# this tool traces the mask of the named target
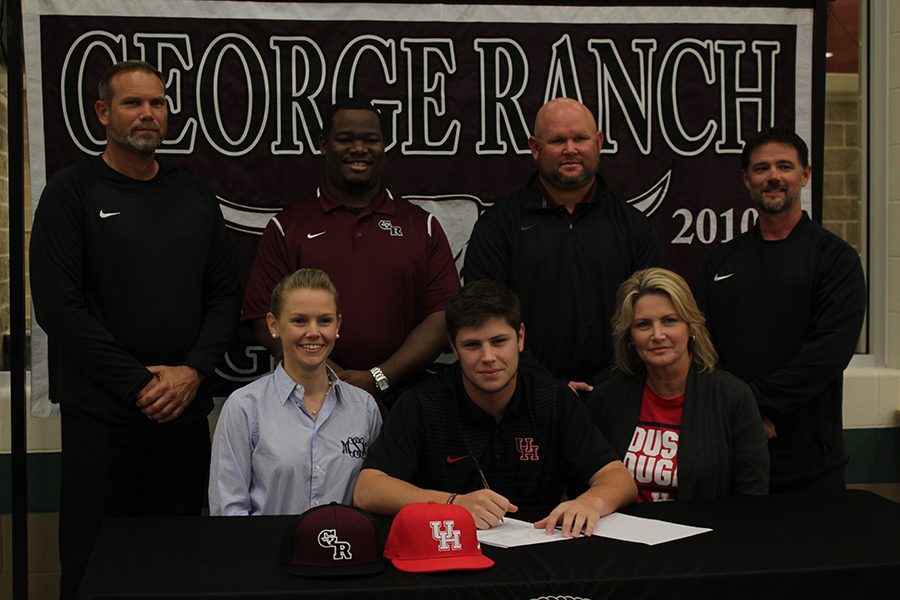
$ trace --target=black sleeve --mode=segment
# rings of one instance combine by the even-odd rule
[[[635,261],[634,270],[638,270],[651,267],[665,267],[667,258],[665,249],[655,227],[651,221],[641,214],[640,218],[646,225],[646,229],[637,237],[634,256]]]
[[[560,433],[561,455],[569,474],[570,486],[587,486],[587,483],[594,474],[610,462],[617,460],[616,454],[593,420],[585,405],[567,386],[563,385],[558,392],[558,398],[560,410]]]
[[[692,288],[692,292],[698,307],[704,316],[706,326],[711,339],[714,335],[712,324],[714,315],[714,302],[712,302],[710,284],[729,251],[736,246],[734,241],[730,245],[717,248],[708,253],[701,268],[700,273]],[[716,369],[721,361],[717,359]]]
[[[424,438],[424,421],[415,392],[405,392],[398,399],[383,425],[380,435],[370,447],[362,468],[379,470],[392,477],[411,483],[418,469]]]
[[[68,359],[110,393],[126,402],[133,402],[138,392],[152,379],[152,375],[97,319],[89,309],[85,294],[84,235],[82,199],[83,194],[75,171],[69,170],[66,176],[58,176],[50,181],[42,194],[35,213],[30,246],[30,283],[36,320],[52,339],[55,349],[66,354]]]
[[[745,385],[743,389],[735,390],[735,398],[731,424],[732,438],[732,478],[730,495],[764,495],[768,493],[769,475],[769,457],[766,437],[762,427],[760,414],[752,393]]]
[[[508,286],[510,285],[510,258],[511,248],[503,223],[503,219],[497,217],[499,207],[491,207],[476,222],[469,239],[463,268],[461,274],[463,281],[467,283],[483,279],[490,279]]]
[[[235,248],[232,240],[226,229],[222,215],[213,192],[208,190],[209,200],[213,207],[214,230],[211,245],[208,252],[203,284],[203,319],[196,342],[187,354],[185,364],[197,369],[208,379],[212,377],[215,364],[219,362],[235,334],[240,315],[241,297]]]
[[[692,292],[698,307],[705,316],[708,329],[711,319],[711,308],[709,298],[709,282],[716,271],[721,260],[721,251],[712,250],[707,256],[701,269],[700,274],[692,287]]]
[[[618,459],[623,460],[633,435],[640,414],[643,379],[635,376],[625,377],[618,371],[608,379],[595,387],[586,402],[586,406],[594,422],[615,453]]]
[[[592,386],[596,386],[606,381],[611,377],[614,367],[614,360],[612,360],[600,370],[591,375],[587,383]]]
[[[631,258],[631,273],[645,268],[666,266],[666,252],[657,232],[651,221],[636,209],[632,207],[626,208],[634,213],[628,213],[629,225],[631,236],[630,246]],[[587,383],[594,386],[601,384],[611,376],[615,363],[611,360],[598,371],[591,374],[587,379]]]
[[[835,240],[836,246],[817,266],[818,285],[812,302],[815,309],[811,334],[805,339],[797,352],[778,368],[749,384],[763,413],[787,414],[805,403],[818,398],[824,388],[831,384],[837,374],[845,369],[853,355],[860,334],[865,311],[867,290],[860,260],[853,248],[839,240]]]

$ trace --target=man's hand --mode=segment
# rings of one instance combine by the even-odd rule
[[[762,423],[765,434],[767,439],[771,439],[777,436],[776,430],[774,424],[768,417],[762,416]]]
[[[478,529],[488,529],[497,525],[505,514],[517,511],[517,507],[501,495],[488,489],[482,489],[466,494],[457,496],[454,503],[467,509],[472,515]]]
[[[374,377],[369,371],[361,370],[351,370],[347,369],[338,373],[339,377],[344,381],[362,389],[366,391],[371,395],[376,398],[380,397],[380,392],[376,387]]]
[[[193,400],[199,387],[201,380],[200,376],[194,368],[187,366],[174,366],[157,365],[146,367],[155,377],[138,395],[137,404],[147,417],[160,423],[166,423],[177,419]]]
[[[593,391],[593,387],[585,382],[573,381],[568,381],[568,386],[577,396],[580,393],[589,393]]]
[[[577,537],[581,535],[590,536],[600,516],[600,510],[595,506],[595,502],[580,497],[573,500],[562,502],[548,516],[533,524],[536,529],[544,528],[548,535],[554,533],[555,527],[560,523],[563,537]]]

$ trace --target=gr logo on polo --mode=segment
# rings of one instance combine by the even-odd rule
[[[403,237],[402,228],[399,226],[394,226],[389,219],[381,219],[378,224],[379,228],[386,231],[389,231],[391,236],[399,237]]]
[[[352,559],[351,546],[349,542],[338,540],[335,529],[323,529],[318,535],[317,540],[319,545],[324,548],[331,548],[333,552],[332,560],[348,560]]]
[[[456,551],[463,549],[460,542],[460,532],[455,530],[455,523],[453,520],[429,521],[433,539],[439,542],[438,548],[439,552]],[[440,529],[443,523],[444,529]]]

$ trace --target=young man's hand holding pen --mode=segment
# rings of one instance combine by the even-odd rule
[[[518,510],[517,506],[511,503],[503,496],[487,488],[466,494],[461,494],[456,496],[453,503],[464,507],[473,515],[476,525],[479,529],[487,529],[493,527],[502,522],[505,513],[514,513]]]

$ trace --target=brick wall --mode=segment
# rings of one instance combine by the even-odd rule
[[[849,85],[839,83],[826,91],[823,178],[823,223],[825,227],[861,251],[862,245],[860,190],[860,126],[859,95],[853,84],[854,76]]]

